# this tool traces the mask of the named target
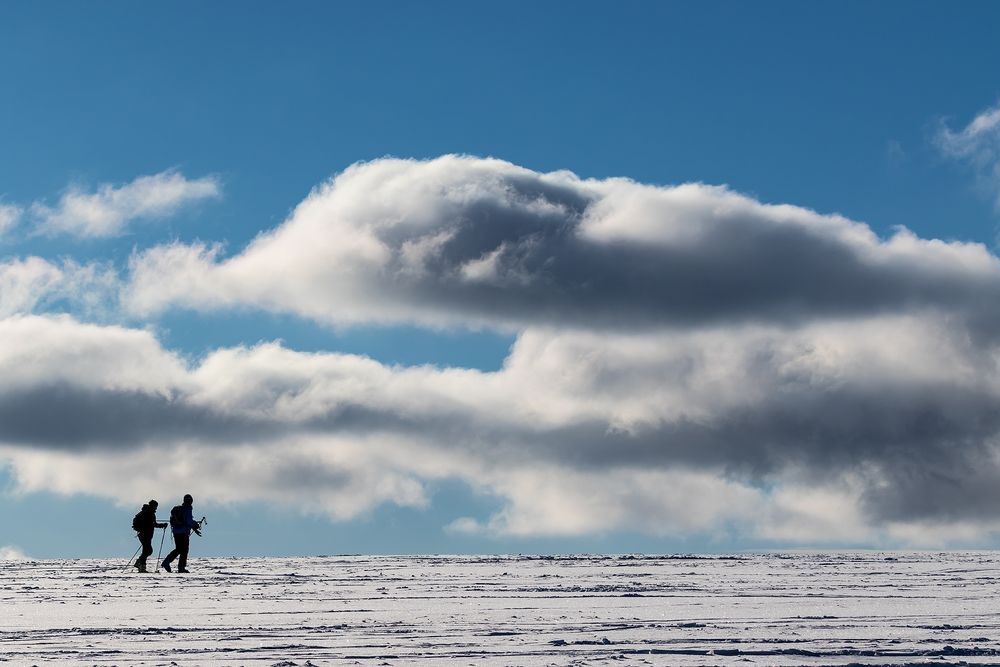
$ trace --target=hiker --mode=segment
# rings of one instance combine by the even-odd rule
[[[141,574],[147,572],[146,565],[147,557],[153,553],[152,540],[156,529],[167,527],[167,522],[157,522],[155,514],[158,506],[158,502],[154,499],[143,505],[139,513],[134,516],[132,525],[142,546],[141,556],[135,561],[134,565]]]
[[[186,565],[189,548],[190,534],[192,530],[201,537],[200,527],[201,523],[193,519],[193,497],[188,493],[183,499],[183,504],[176,506],[171,510],[170,521],[175,547],[162,562],[162,566],[167,572],[171,572],[170,563],[179,556],[178,573],[187,573]]]

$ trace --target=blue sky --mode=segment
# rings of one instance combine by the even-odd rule
[[[427,183],[433,159],[450,154],[497,158],[537,175],[564,170],[596,182],[618,177],[665,188],[687,183],[726,186],[752,204],[789,204],[866,225],[884,241],[903,225],[919,239],[981,244],[996,253],[996,138],[961,132],[1000,102],[1000,89],[988,66],[1000,60],[995,31],[1000,9],[988,3],[647,3],[298,3],[280,8],[256,3],[99,4],[14,2],[0,7],[0,202],[20,212],[0,241],[6,264],[28,258],[99,266],[128,290],[131,260],[154,248],[222,244],[205,266],[202,286],[219,285],[229,292],[146,296],[123,308],[116,296],[83,306],[80,294],[50,296],[13,309],[6,316],[70,314],[74,324],[147,331],[160,347],[196,368],[211,351],[279,339],[292,352],[364,355],[390,369],[424,364],[496,372],[526,332],[578,331],[580,307],[532,310],[536,294],[499,301],[493,310],[421,291],[409,308],[372,286],[374,305],[345,300],[320,313],[315,302],[276,306],[266,283],[245,295],[217,271],[261,234],[280,228],[312,191],[357,163],[391,157],[419,160],[412,178]],[[739,527],[745,518],[723,512],[701,523],[643,525],[634,508],[667,501],[652,494],[592,525],[554,505],[540,519],[530,511],[549,496],[484,454],[469,470],[499,466],[496,473],[396,471],[383,483],[420,486],[419,499],[397,503],[389,491],[348,512],[277,489],[262,498],[215,492],[207,475],[173,491],[193,493],[211,525],[195,554],[268,553],[722,550],[815,544],[878,546],[922,544],[936,521],[967,521],[945,544],[975,545],[976,528],[994,546],[992,514],[873,512],[872,490],[851,486],[859,508],[839,514],[841,486],[816,502],[830,522],[861,527],[825,535]],[[96,477],[89,492],[79,461],[103,461],[101,451],[126,460],[131,450],[62,443],[53,449],[32,437],[30,426],[4,439],[28,459],[7,454],[0,542],[38,557],[112,555],[132,549],[133,486],[115,490]],[[214,194],[193,196],[154,215],[127,215],[120,229],[107,236],[62,232],[43,220],[67,192],[91,194],[165,172],[211,183]],[[721,455],[710,464],[684,462],[715,481],[775,493],[807,484],[783,467],[760,477]],[[613,317],[661,321],[656,299],[632,303],[624,295],[607,300]],[[201,435],[194,431],[178,454],[178,440],[158,440],[158,457],[192,456],[191,467],[225,465],[197,455]],[[511,448],[507,432],[441,430],[474,443],[476,454]],[[279,283],[295,257],[262,254],[243,263]],[[906,278],[871,276],[872,293],[950,261],[914,255]],[[839,281],[844,296],[815,317],[841,316],[864,288]],[[148,456],[127,470],[158,493],[157,458]],[[850,454],[858,460],[890,446],[865,440],[859,433],[840,433],[816,450],[862,439],[870,449]],[[630,429],[647,417],[618,406],[606,430]],[[727,336],[738,327],[723,313],[692,324]],[[567,473],[566,489],[599,473],[544,459]],[[879,315],[923,298],[905,290],[875,308]],[[973,304],[993,278],[975,277],[973,294],[942,300]],[[506,167],[460,163],[449,170],[482,169],[514,180]],[[823,300],[792,295],[775,313]],[[734,313],[761,313],[767,299],[734,306]],[[631,462],[607,483],[628,486]],[[977,328],[953,323],[944,330],[961,338]],[[33,406],[59,421],[58,401]],[[309,280],[281,288],[299,296],[311,290]],[[847,470],[835,484],[856,484],[863,472]],[[531,455],[520,453],[503,465],[531,466]],[[374,181],[392,163],[373,162]],[[823,455],[810,453],[802,459],[821,468]],[[591,190],[588,184],[558,182],[560,188]],[[41,374],[38,388],[63,382]],[[818,418],[804,431],[827,433]],[[993,393],[968,402],[992,406]],[[155,273],[154,287],[177,278]],[[384,456],[420,456],[405,448]],[[961,282],[949,272],[937,285]],[[610,335],[601,323],[587,335]],[[858,384],[842,367],[836,377]],[[20,366],[44,363],[25,355]],[[936,467],[949,480],[960,473]]]

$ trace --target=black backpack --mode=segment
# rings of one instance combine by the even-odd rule
[[[142,517],[143,512],[140,510],[134,517],[132,521],[132,529],[138,532],[141,531],[143,522]]]
[[[186,522],[183,513],[183,506],[179,505],[172,508],[169,521],[171,528],[178,528],[178,529],[186,527]]]

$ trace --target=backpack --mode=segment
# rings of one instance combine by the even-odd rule
[[[142,516],[143,512],[139,511],[134,517],[132,521],[132,529],[137,532],[141,531],[143,522]]]
[[[183,506],[179,505],[172,508],[169,521],[171,528],[175,528],[180,529],[186,527],[187,523],[183,515]]]

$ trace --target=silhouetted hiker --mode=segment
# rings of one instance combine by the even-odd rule
[[[171,510],[170,521],[175,547],[162,562],[162,566],[167,572],[171,572],[170,563],[179,556],[178,573],[187,573],[186,565],[189,548],[190,534],[192,530],[200,536],[200,528],[201,524],[193,519],[193,497],[188,493],[183,499],[183,504],[175,507]]]
[[[156,500],[151,500],[133,517],[132,528],[137,531],[137,536],[142,546],[141,556],[135,561],[134,566],[142,573],[147,572],[146,565],[147,557],[153,553],[152,539],[157,528],[165,528],[168,524],[157,522],[155,514],[158,504]]]

